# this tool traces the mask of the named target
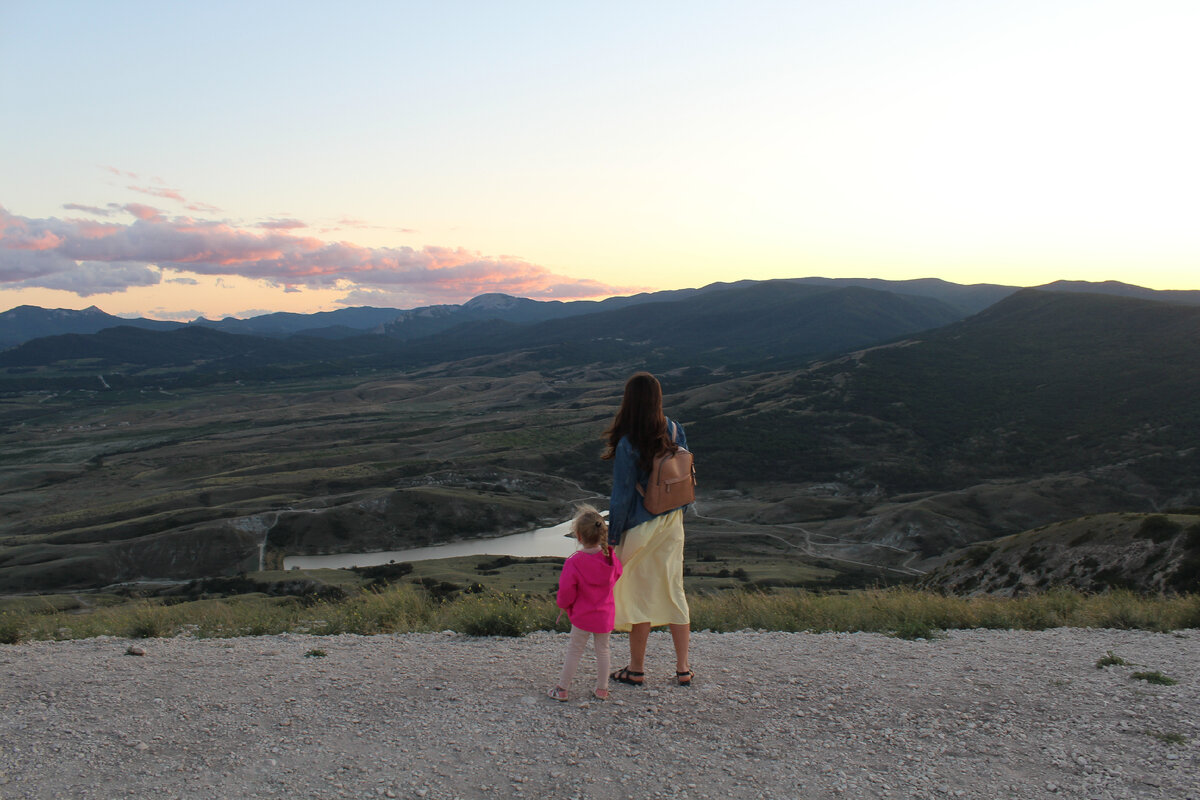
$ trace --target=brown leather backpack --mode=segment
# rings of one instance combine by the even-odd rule
[[[643,505],[652,514],[657,515],[694,502],[695,498],[696,475],[693,454],[682,446],[677,446],[675,452],[667,451],[655,457],[646,488],[637,483],[637,491],[642,495]],[[675,422],[671,421],[671,436],[673,443],[676,438]]]

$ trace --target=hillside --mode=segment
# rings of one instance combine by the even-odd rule
[[[956,547],[1092,513],[1186,506],[1200,503],[1200,406],[1187,400],[1200,392],[1200,373],[1189,366],[1200,362],[1200,308],[1108,296],[1026,291],[959,323],[798,370],[742,376],[683,388],[680,398],[691,441],[704,442],[704,475],[712,488],[732,489],[761,482],[796,487],[763,504],[733,503],[733,510],[766,522],[795,525],[837,544],[827,549],[852,558],[879,558],[881,545],[896,549],[893,563],[904,563],[905,553],[918,553],[918,565]]]
[[[61,362],[87,361],[89,367],[124,372],[146,368],[199,366],[206,369],[229,369],[302,363],[374,354],[378,349],[373,345],[363,345],[363,339],[333,341],[298,337],[284,340],[260,336],[232,334],[201,326],[193,326],[160,332],[127,326],[105,328],[94,334],[68,334],[38,338],[0,354],[0,367],[48,366]]]
[[[561,367],[615,359],[637,359],[651,369],[669,369],[682,364],[743,367],[773,362],[797,366],[818,355],[841,352],[947,324],[962,315],[939,301],[853,287],[834,289],[801,285],[787,281],[767,281],[703,292],[668,302],[655,302],[525,326],[493,324],[466,326],[410,344],[409,359],[423,358],[427,362],[529,350],[538,365]]]
[[[1052,524],[1038,529],[980,543],[946,557],[945,563],[921,579],[920,586],[958,594],[995,594],[1012,596],[1059,586],[1085,591],[1128,589],[1143,592],[1200,592],[1200,515],[1171,513],[1167,514],[1099,514]]]

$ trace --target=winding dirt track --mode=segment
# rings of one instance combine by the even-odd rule
[[[567,635],[541,632],[522,639],[481,639],[452,634],[317,637],[290,635],[223,640],[168,639],[137,642],[146,655],[125,655],[129,641],[109,638],[0,647],[0,798],[299,798],[303,797],[548,798],[1200,798],[1200,630],[1167,635],[1133,631],[1060,629],[1041,632],[962,631],[934,641],[906,641],[873,634],[694,633],[695,687],[674,687],[669,636],[652,634],[647,686],[614,686],[610,702],[586,701],[592,663],[586,656],[569,702],[558,704],[542,694],[557,675]],[[1162,687],[1131,677],[1135,671],[1160,671],[1180,683]],[[1098,669],[1095,662],[1111,651],[1132,664]],[[618,637],[613,656],[620,663],[626,644]]]

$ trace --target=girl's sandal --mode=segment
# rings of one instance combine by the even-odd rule
[[[676,671],[677,682],[681,686],[690,686],[695,673],[690,669],[683,672]]]
[[[609,690],[605,689],[597,689],[593,691],[593,696],[598,700],[603,701],[607,701],[610,695]]]
[[[550,698],[562,702],[568,702],[568,694],[567,690],[557,686],[555,686],[548,691],[547,694]]]
[[[644,682],[644,672],[633,671],[626,667],[618,670],[610,675],[610,679],[633,686],[642,686]],[[634,676],[640,680],[633,680]]]

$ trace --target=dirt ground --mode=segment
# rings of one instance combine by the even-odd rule
[[[1200,799],[1200,631],[1160,634],[1135,631],[1059,629],[1040,632],[960,631],[935,640],[908,641],[874,634],[694,633],[695,686],[675,687],[670,639],[665,633],[652,633],[645,687],[614,685],[607,703],[589,698],[593,662],[586,656],[566,704],[545,697],[565,653],[567,634],[539,633],[521,639],[475,638],[449,633],[364,637],[287,635],[226,640],[165,639],[134,642],[113,638],[0,646],[0,798],[298,798],[302,797],[499,798],[1143,798]],[[1162,686],[1133,677],[1136,672],[1158,672],[1178,682]],[[1096,661],[1110,653],[1130,663],[1098,669]],[[627,643],[616,637],[613,661],[622,664]]]

